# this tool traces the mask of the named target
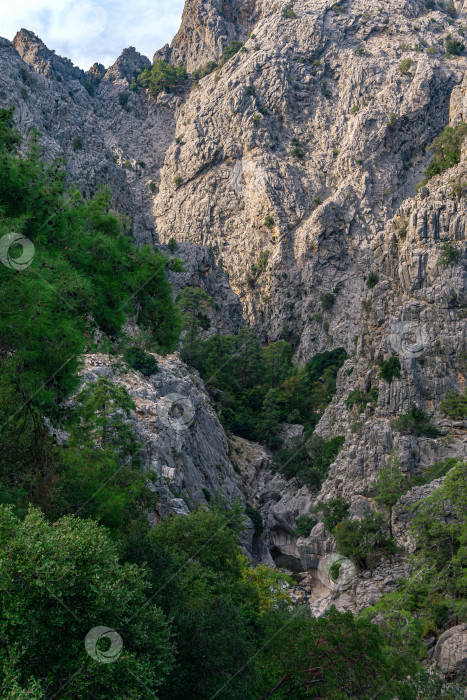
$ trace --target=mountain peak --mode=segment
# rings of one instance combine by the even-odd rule
[[[255,24],[262,17],[262,5],[261,0],[187,0],[183,13],[181,26],[170,46],[166,46],[154,55],[154,61],[161,58],[174,64],[183,63],[189,72],[209,61],[214,61],[218,62],[225,46],[231,40],[244,40]]]

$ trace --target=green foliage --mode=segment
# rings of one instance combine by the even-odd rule
[[[450,38],[446,40],[446,53],[449,55],[454,55],[458,56],[462,54],[465,49],[465,45],[461,42]]]
[[[263,224],[266,228],[270,229],[274,227],[275,223],[274,219],[270,216],[269,215],[265,217],[264,224]]]
[[[182,183],[182,179],[181,176],[176,176],[174,179],[174,184],[177,190],[179,188]]]
[[[292,154],[297,160],[301,160],[304,156],[304,152],[300,145],[299,141],[295,138],[292,138]]]
[[[436,636],[452,625],[467,620],[467,606],[465,601],[467,594],[467,500],[466,496],[467,463],[449,464],[451,470],[446,477],[443,485],[435,490],[429,497],[414,504],[411,532],[417,543],[417,550],[412,562],[413,573],[409,580],[400,583],[399,590],[383,598],[373,610],[367,611],[366,616],[371,617],[377,616],[387,638],[391,645],[400,648],[401,652],[415,657],[424,658],[426,651],[421,639],[426,636]],[[447,686],[446,697],[455,698],[463,696],[459,688]],[[435,694],[428,697],[441,697]]]
[[[304,537],[308,536],[313,528],[317,523],[316,518],[310,515],[300,515],[297,520],[297,523],[295,527],[291,532],[291,535],[297,537]]]
[[[379,628],[368,621],[348,613],[341,614],[333,607],[323,617],[312,619],[307,611],[282,611],[278,613],[265,615],[265,644],[258,656],[259,676],[254,697],[293,698],[297,700],[308,698],[333,698],[340,700],[347,697],[368,699],[376,696],[384,700],[391,700],[396,697],[416,700],[417,693],[409,691],[407,677],[417,669],[410,659],[399,655],[387,647],[383,634]]]
[[[177,247],[177,243],[175,239],[176,238],[171,237],[168,242],[167,244],[167,248],[172,255],[175,251]]]
[[[188,343],[193,344],[199,335],[200,331],[210,329],[210,320],[207,314],[214,306],[214,300],[199,287],[186,287],[179,292],[177,299],[177,304],[182,316],[183,329],[186,333],[186,338]]]
[[[404,58],[399,64],[398,70],[401,75],[405,75],[409,72],[411,67],[413,64],[413,60],[410,58]]]
[[[453,391],[448,391],[445,396],[440,406],[441,411],[454,420],[463,420],[467,418],[467,393],[465,390],[463,394]]]
[[[396,419],[391,421],[391,426],[395,431],[419,436],[426,435],[424,436],[435,438],[440,434],[437,428],[430,423],[429,418],[425,412],[412,403],[409,413],[400,416]]]
[[[321,303],[322,307],[325,311],[329,311],[333,308],[335,300],[335,295],[332,293],[326,293],[322,295],[321,296]]]
[[[23,522],[15,518],[10,509],[0,506],[0,675],[3,695],[5,680],[13,671],[18,686],[25,689],[35,683],[43,690],[39,697],[61,693],[74,678],[66,697],[85,697],[90,694],[100,697],[137,696],[141,694],[141,681],[151,694],[156,693],[174,665],[174,650],[168,622],[162,611],[146,597],[149,583],[145,569],[128,563],[120,564],[116,546],[110,540],[104,529],[93,522],[67,516],[52,524],[48,523],[39,510],[31,509]],[[97,663],[85,650],[84,641],[89,631],[102,623],[115,630],[124,641],[124,651],[117,662],[110,664]]]
[[[296,18],[296,14],[293,9],[293,5],[292,3],[288,3],[285,7],[283,11],[283,16],[288,19],[291,19]]]
[[[355,406],[359,406],[360,412],[363,412],[368,404],[376,403],[378,399],[378,391],[376,387],[374,387],[367,392],[357,389],[352,391],[347,398],[345,402],[346,408],[351,409]]]
[[[43,422],[43,415],[56,419],[60,411],[59,406],[78,386],[78,359],[97,330],[113,338],[119,334],[127,317],[132,316],[149,334],[152,342],[161,352],[173,349],[179,336],[180,322],[172,301],[171,286],[167,283],[165,258],[148,247],[138,249],[124,232],[120,221],[110,211],[110,194],[104,190],[86,202],[76,190],[66,190],[64,171],[60,160],[47,164],[41,160],[39,137],[34,133],[28,147],[17,154],[20,138],[13,128],[13,113],[12,109],[0,111],[0,235],[17,230],[33,242],[36,253],[29,267],[18,272],[0,264],[0,421],[1,429],[0,452],[3,493],[22,492],[25,498],[36,499],[51,488],[57,463],[53,447]]]
[[[149,187],[152,193],[154,193],[155,192],[157,188],[156,183],[155,184],[152,180],[149,184]]]
[[[77,406],[67,426],[69,437],[66,450],[61,451],[56,483],[45,506],[52,517],[65,513],[77,513],[84,517],[92,517],[99,520],[115,532],[124,533],[142,516],[142,509],[154,507],[157,499],[147,487],[139,456],[140,444],[129,424],[133,402],[125,389],[101,377],[97,382],[84,388],[77,397]]]
[[[224,49],[221,57],[220,66],[221,67],[226,63],[243,47],[243,43],[239,41],[231,40],[227,46]]]
[[[215,400],[215,406],[224,428],[248,439],[265,441],[275,448],[279,446],[277,436],[280,424],[284,422],[300,422],[311,431],[336,390],[336,375],[346,358],[346,351],[342,348],[316,355],[303,369],[294,368],[291,361],[293,350],[287,341],[281,340],[262,348],[258,338],[252,330],[244,329],[236,336],[214,336],[206,341],[188,342],[183,346],[182,358],[198,370]]]
[[[429,467],[420,475],[411,478],[411,485],[422,485],[427,484],[434,480],[444,476],[453,468],[457,465],[457,460],[450,458],[446,458],[445,462],[438,462]]]
[[[329,572],[331,579],[335,582],[338,580],[339,576],[340,569],[342,565],[342,563],[338,561],[335,561],[329,568]]]
[[[438,260],[438,266],[446,266],[454,264],[458,262],[460,258],[460,251],[454,246],[449,242],[446,241],[442,243],[440,256]]]
[[[327,531],[332,534],[339,523],[348,516],[349,509],[349,505],[343,497],[338,497],[326,502],[321,502],[315,507],[315,511],[321,512],[321,517]]]
[[[368,276],[366,283],[366,286],[371,289],[375,287],[379,280],[379,276],[378,275],[375,271],[371,271]]]
[[[175,66],[165,63],[162,59],[158,59],[151,67],[145,67],[137,77],[137,82],[143,87],[148,89],[151,96],[155,97],[160,93],[164,91],[168,93],[172,92],[186,80],[188,76],[185,67],[181,65]]]
[[[389,535],[385,534],[385,523],[382,514],[374,513],[360,520],[352,520],[344,519],[336,526],[333,533],[337,543],[339,552],[344,556],[351,559],[362,568],[366,568],[369,555],[378,552],[386,554],[394,554],[397,550],[394,540]]]
[[[433,158],[424,174],[424,178],[421,185],[425,185],[431,178],[459,163],[462,144],[467,134],[467,123],[462,123],[454,127],[447,126],[441,135],[435,138],[429,148],[433,153]]]
[[[380,366],[380,372],[379,376],[384,379],[389,383],[391,382],[393,378],[400,378],[401,374],[401,366],[399,358],[396,356],[392,356],[387,360],[382,362]]]
[[[345,441],[345,437],[337,436],[327,441],[314,434],[309,438],[305,438],[296,441],[292,449],[280,450],[275,456],[275,465],[287,479],[296,478],[302,483],[313,489],[318,489],[326,478],[331,464],[336,458]]]
[[[118,96],[119,99],[119,103],[122,108],[126,108],[129,98],[129,93],[125,92],[120,92]]]
[[[131,347],[126,349],[124,353],[124,359],[128,366],[140,372],[145,376],[148,377],[158,372],[158,364],[154,356],[146,352],[142,349],[136,346]]]
[[[218,67],[214,61],[210,61],[202,66],[194,70],[191,76],[194,81],[197,82],[211,73]]]
[[[247,503],[245,509],[245,513],[250,519],[253,523],[254,527],[255,535],[259,536],[263,531],[264,527],[263,520],[261,513],[257,510]]]

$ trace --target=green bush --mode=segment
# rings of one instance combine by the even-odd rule
[[[322,512],[322,518],[327,532],[332,534],[339,523],[343,520],[348,517],[349,505],[343,497],[338,497],[326,502],[322,502],[318,503],[314,510]]]
[[[129,99],[129,93],[125,92],[120,92],[118,96],[120,106],[124,108],[126,107]]]
[[[440,406],[441,411],[445,413],[449,417],[455,420],[462,420],[467,419],[467,391],[462,394],[454,391],[448,391],[445,396]]]
[[[321,296],[321,303],[322,307],[325,311],[329,311],[333,308],[335,300],[335,295],[332,293],[326,293],[322,295]]]
[[[291,19],[296,18],[296,14],[293,9],[293,5],[292,3],[288,3],[284,9],[283,12],[283,16],[286,18]]]
[[[231,40],[228,45],[224,48],[221,59],[220,64],[220,68],[224,65],[244,46],[242,42],[238,41]]]
[[[366,283],[366,286],[371,289],[375,287],[379,280],[379,276],[378,275],[375,271],[371,271],[368,276]]]
[[[158,59],[151,67],[144,68],[137,78],[139,84],[148,89],[151,96],[155,96],[164,91],[170,93],[185,81],[188,76],[185,67],[181,65],[175,66],[165,63],[162,59]]]
[[[401,374],[401,366],[399,358],[395,356],[393,356],[387,360],[382,362],[380,368],[380,372],[379,376],[384,379],[388,382],[391,382],[393,378],[400,378]]]
[[[447,126],[441,135],[435,138],[427,150],[432,150],[433,154],[433,158],[424,174],[424,178],[421,185],[425,185],[431,178],[442,172],[456,165],[460,162],[460,158],[461,148],[467,132],[467,123],[462,123],[454,127]]]
[[[202,66],[194,70],[191,76],[195,82],[199,82],[199,80],[213,72],[218,66],[214,61],[210,61]]]
[[[175,239],[176,238],[171,237],[168,242],[167,245],[169,252],[173,254],[175,251],[177,247],[177,243]]]
[[[457,263],[460,258],[460,251],[451,243],[444,241],[441,246],[441,253],[438,262],[438,266],[446,266]]]
[[[142,349],[134,346],[125,350],[124,355],[124,359],[128,366],[135,370],[141,372],[144,376],[148,377],[158,372],[159,370],[157,361],[153,356]]]
[[[409,71],[411,67],[413,64],[413,60],[410,58],[404,58],[399,64],[398,70],[401,75],[406,75]]]
[[[379,552],[390,555],[396,553],[397,549],[395,542],[389,535],[385,534],[385,523],[381,514],[373,514],[361,520],[352,520],[344,519],[334,528],[334,536],[336,540],[339,553],[352,560],[362,568],[366,568],[369,555]]]
[[[303,515],[298,516],[296,527],[291,531],[291,535],[295,537],[307,537],[311,531],[317,523],[317,519],[309,515]]]
[[[431,424],[427,415],[419,408],[414,404],[412,404],[409,413],[401,415],[396,419],[391,421],[391,427],[398,432],[434,438],[438,436],[439,432],[436,427]]]
[[[263,519],[261,513],[257,510],[247,503],[245,507],[245,514],[249,517],[252,522],[254,526],[254,531],[257,536],[261,535],[264,529]]]
[[[446,53],[449,55],[460,55],[464,52],[465,48],[464,44],[456,40],[452,39],[446,39]]]
[[[0,664],[2,695],[12,698],[43,697],[62,694],[65,687],[73,677],[72,697],[141,697],[141,682],[148,693],[155,695],[174,667],[174,648],[168,620],[161,609],[148,599],[147,592],[149,585],[147,568],[120,562],[118,547],[110,538],[106,530],[95,522],[74,517],[64,517],[50,524],[39,510],[31,508],[23,521],[15,518],[9,508],[0,505],[0,604],[2,612],[2,632]],[[124,640],[124,659],[112,664],[111,674],[107,663],[95,663],[87,653],[84,642],[86,635],[102,621],[107,622]],[[5,674],[23,687],[35,680],[42,692],[32,697],[27,691],[8,694]],[[18,644],[22,654],[12,656],[9,652]],[[107,646],[95,646],[104,655]],[[86,673],[77,673],[78,668],[86,668]]]
[[[346,408],[351,409],[355,406],[359,406],[361,413],[369,403],[376,403],[378,399],[378,391],[376,387],[374,387],[367,392],[357,389],[352,391],[347,398],[345,402]]]
[[[264,224],[263,224],[266,228],[270,229],[274,227],[275,223],[274,219],[270,216],[269,215],[265,217]]]
[[[328,441],[314,434],[309,438],[303,438],[295,442],[293,448],[279,451],[275,456],[275,465],[287,479],[296,478],[302,483],[313,489],[319,489],[327,476],[329,468],[338,455],[345,441],[345,437],[337,436]]]

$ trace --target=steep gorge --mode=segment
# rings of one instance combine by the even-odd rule
[[[190,79],[175,91],[151,97],[144,88],[129,88],[135,75],[151,63],[131,47],[109,69],[96,65],[87,74],[56,55],[31,33],[21,29],[13,43],[0,39],[0,107],[16,104],[16,122],[24,135],[32,126],[40,130],[46,156],[66,156],[67,177],[88,197],[103,183],[110,187],[116,211],[129,215],[128,226],[138,243],[149,243],[163,250],[173,237],[185,266],[183,277],[169,272],[175,289],[198,285],[215,299],[211,328],[223,334],[238,332],[243,324],[253,326],[265,343],[285,338],[293,346],[297,363],[303,365],[317,353],[344,346],[348,356],[337,377],[337,391],[314,432],[326,439],[344,435],[345,442],[318,494],[272,470],[268,449],[223,432],[199,377],[176,358],[159,360],[164,373],[157,383],[115,375],[115,382],[126,381],[138,403],[136,426],[146,451],[145,466],[156,473],[162,512],[186,512],[182,492],[193,504],[205,501],[205,490],[241,496],[261,511],[266,529],[260,542],[250,527],[246,548],[253,558],[280,562],[318,577],[319,562],[335,552],[335,543],[319,522],[307,536],[296,536],[295,525],[317,502],[343,496],[357,518],[380,472],[395,456],[402,474],[415,477],[442,460],[467,458],[467,420],[450,418],[440,408],[447,391],[464,392],[467,369],[466,307],[467,281],[466,207],[467,151],[463,146],[459,163],[414,192],[432,156],[425,149],[450,124],[454,127],[467,119],[467,57],[446,54],[446,33],[461,42],[467,22],[462,2],[454,2],[455,16],[419,0],[349,0],[333,6],[325,0],[297,0],[293,4],[237,1],[188,0],[180,29],[171,46],[158,50],[153,59],[184,64],[189,73],[210,61],[218,63],[231,40],[244,43],[231,59],[195,83]],[[384,562],[340,590],[329,579],[317,598],[317,614],[330,602],[329,589],[341,595],[340,609],[361,610],[392,589],[407,564],[399,559],[392,565]],[[151,422],[151,404],[174,392],[189,398],[195,407],[189,433],[168,435],[167,425]],[[439,433],[435,438],[396,429],[393,421],[414,405],[423,410]],[[401,370],[390,382],[380,376],[382,362],[398,356]],[[107,377],[114,371],[102,356],[91,359]],[[439,264],[446,243],[457,252],[449,264]],[[355,391],[372,399],[348,401]],[[323,304],[324,295],[332,296],[330,307]]]

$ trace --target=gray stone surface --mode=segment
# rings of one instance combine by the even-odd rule
[[[439,638],[434,651],[433,661],[438,665],[449,680],[455,680],[464,681],[467,674],[467,624],[462,624],[451,628],[442,634]]]

